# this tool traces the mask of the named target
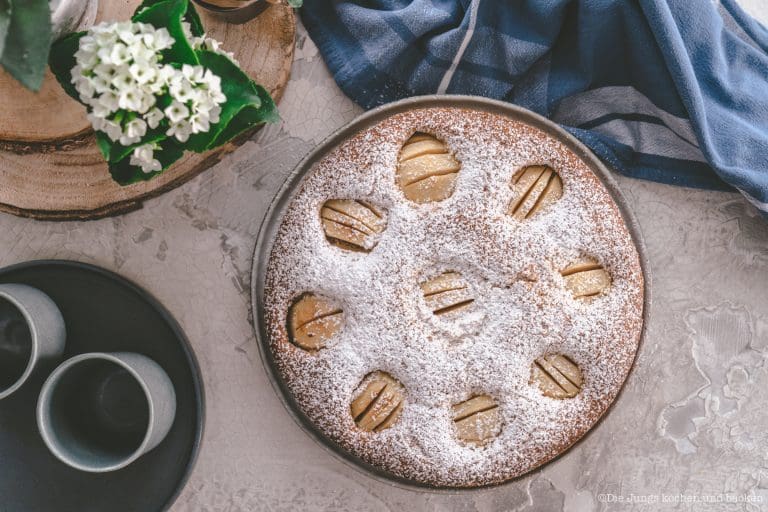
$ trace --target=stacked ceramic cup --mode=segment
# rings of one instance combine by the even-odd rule
[[[105,472],[123,468],[154,448],[165,438],[173,423],[176,411],[176,395],[168,375],[157,363],[141,354],[124,352],[107,353],[93,352],[78,355],[64,361],[52,371],[42,387],[37,404],[37,424],[43,440],[52,453],[64,463],[82,471]],[[63,357],[66,341],[66,329],[64,319],[56,304],[46,294],[30,286],[18,284],[2,284],[0,288],[0,400],[9,397],[37,376],[44,375]]]

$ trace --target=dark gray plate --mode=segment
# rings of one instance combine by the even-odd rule
[[[261,225],[254,254],[252,274],[252,305],[257,339],[261,357],[274,389],[290,414],[307,434],[344,461],[372,476],[413,489],[422,490],[439,490],[439,488],[400,478],[369,464],[346,451],[319,431],[296,403],[275,368],[264,319],[264,295],[265,273],[274,238],[283,216],[306,174],[313,166],[343,141],[355,134],[397,113],[415,109],[433,107],[460,107],[499,114],[535,127],[557,139],[582,159],[602,182],[618,206],[637,248],[644,277],[644,320],[640,343],[645,337],[651,300],[650,280],[645,246],[638,223],[610,172],[590,150],[558,125],[535,113],[508,103],[475,96],[445,95],[435,95],[408,98],[368,111],[329,137],[302,160],[287,178],[271,204]],[[468,490],[449,488],[452,493]]]
[[[202,380],[193,352],[180,327],[165,309],[145,291],[114,273],[84,263],[48,260],[23,263],[0,269],[0,283],[22,283],[38,288],[50,296],[61,310],[66,324],[67,338],[64,358],[91,351],[131,351],[146,355],[162,366],[172,380],[177,396],[177,412],[175,421],[166,439],[156,448],[125,469],[105,474],[86,473],[70,468],[51,455],[38,434],[35,417],[37,398],[46,374],[26,383],[19,392],[0,402],[0,512],[157,512],[169,508],[186,482],[196,459],[202,437],[204,412]]]

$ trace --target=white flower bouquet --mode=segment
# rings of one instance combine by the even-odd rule
[[[85,32],[73,34],[55,43],[51,50],[50,67],[69,95],[85,105],[101,151],[115,180],[123,185],[149,179],[163,171],[182,156],[185,150],[203,152],[226,143],[239,134],[257,125],[277,119],[275,105],[267,91],[248,77],[239,67],[233,55],[222,50],[218,42],[206,36],[196,12],[188,0],[145,0],[130,21],[100,24]]]

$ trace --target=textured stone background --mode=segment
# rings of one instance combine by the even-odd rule
[[[648,248],[654,297],[647,337],[623,393],[602,423],[571,451],[540,470],[498,488],[462,493],[416,492],[382,483],[337,460],[305,435],[283,409],[262,368],[250,322],[249,275],[256,233],[268,204],[284,177],[320,140],[361,112],[336,88],[316,50],[301,29],[292,79],[280,107],[283,122],[263,130],[229,158],[189,183],[146,204],[143,209],[120,217],[89,222],[43,223],[0,214],[0,230],[5,241],[0,250],[0,265],[41,258],[64,258],[93,263],[121,273],[148,289],[175,315],[187,333],[198,356],[206,384],[207,420],[203,449],[191,480],[172,510],[176,512],[232,512],[310,510],[369,511],[463,511],[736,510],[768,510],[768,277],[768,223],[737,194],[706,192],[619,178],[620,184],[641,223]],[[662,495],[750,495],[763,499],[761,504],[720,504],[601,503],[599,494],[662,500]],[[764,0],[741,0],[748,10],[768,23],[768,6]]]

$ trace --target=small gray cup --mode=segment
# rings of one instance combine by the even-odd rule
[[[66,334],[63,318],[55,303],[43,292],[35,288],[21,284],[1,284],[0,289],[0,399],[10,396],[41,370],[49,369],[61,356],[64,350]]]
[[[165,438],[173,423],[176,410],[176,397],[172,382],[166,373],[156,362],[139,353],[89,353],[78,355],[62,363],[50,376],[43,386],[38,402],[37,411],[38,428],[45,443],[54,455],[63,462],[79,470],[98,473],[112,471],[124,468],[155,447]]]

